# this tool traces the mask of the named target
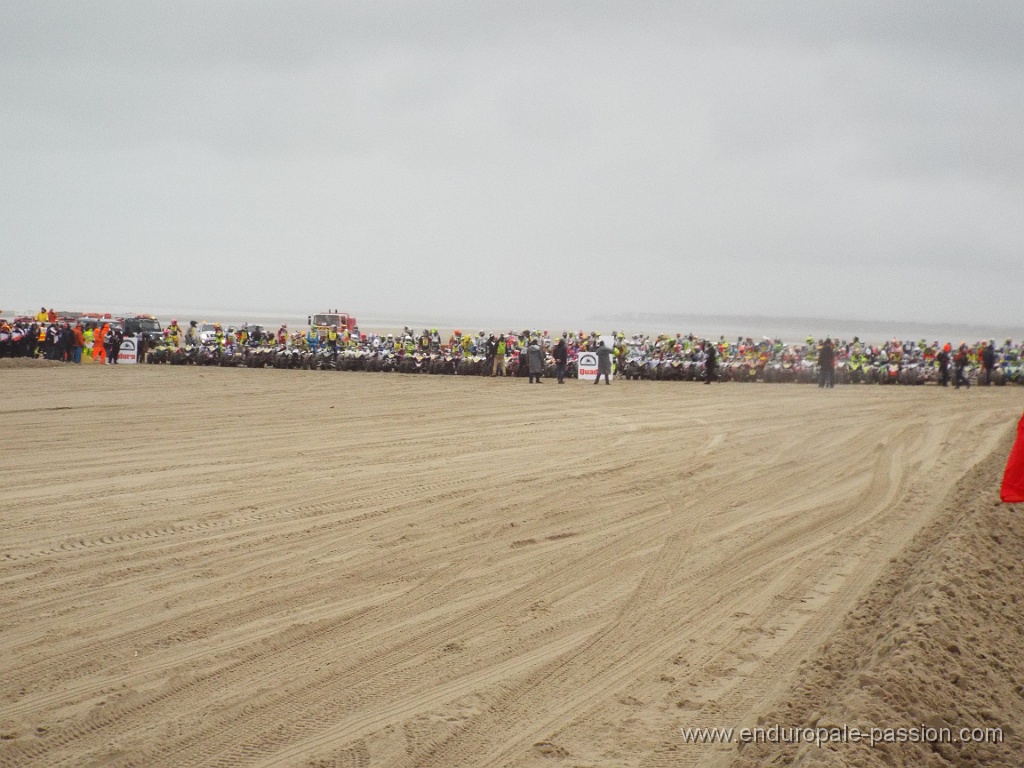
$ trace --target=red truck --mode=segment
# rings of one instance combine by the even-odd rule
[[[337,310],[331,310],[309,316],[308,323],[320,337],[324,338],[332,327],[336,327],[339,332],[343,332],[347,329],[352,334],[358,334],[358,325],[355,317],[346,313],[341,313]]]

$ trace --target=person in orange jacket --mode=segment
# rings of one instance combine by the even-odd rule
[[[97,330],[94,336],[93,349],[93,357],[94,361],[100,364],[106,364],[106,358],[105,342],[106,336],[109,331],[109,324],[105,323],[102,327]]]
[[[85,343],[81,323],[77,323],[73,330],[72,359],[75,364],[81,364],[82,351]]]

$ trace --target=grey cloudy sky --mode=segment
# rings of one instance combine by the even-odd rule
[[[571,324],[602,311],[776,315],[1019,324],[1024,281],[1024,2],[553,2],[426,2],[5,0],[0,10],[0,308],[207,307],[308,312],[337,306],[363,316],[543,319]]]

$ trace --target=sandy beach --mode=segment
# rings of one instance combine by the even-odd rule
[[[110,367],[28,364],[1,368],[4,466],[0,505],[0,765],[7,767],[384,766],[748,766],[798,759],[814,765],[1020,765],[1024,699],[1021,565],[1024,534],[1016,509],[998,505],[998,480],[1022,406],[1018,388],[837,387],[628,382],[527,386],[525,380],[159,366]],[[973,727],[983,711],[1006,741],[968,752],[929,750],[922,760],[893,748],[782,748],[686,743],[680,729],[845,722],[893,728],[922,719]]]

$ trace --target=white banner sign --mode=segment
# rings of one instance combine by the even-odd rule
[[[598,355],[594,352],[580,351],[578,359],[578,377],[580,381],[593,381],[597,378],[598,370]]]
[[[137,342],[135,338],[126,338],[122,340],[117,360],[118,364],[135,364],[138,362],[137,355]]]

